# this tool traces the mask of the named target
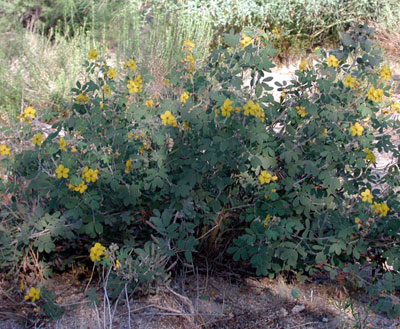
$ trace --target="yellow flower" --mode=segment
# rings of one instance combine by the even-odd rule
[[[372,163],[376,163],[376,158],[373,152],[367,148],[365,149],[364,150],[365,154],[366,152],[366,156],[365,160],[368,162]]]
[[[129,159],[126,161],[126,164],[125,173],[129,173],[131,169],[132,161],[133,160]]]
[[[264,171],[266,170],[262,171],[258,178],[259,178],[260,185],[261,184],[267,184],[271,182],[272,180],[272,175],[266,171]]]
[[[356,78],[351,75],[347,75],[343,82],[344,82],[345,87],[350,88],[355,88]]]
[[[56,170],[55,171],[57,175],[57,178],[68,178],[69,173],[70,169],[65,167],[63,166],[65,165],[60,164]]]
[[[367,189],[362,192],[361,191],[362,201],[365,202],[372,203],[373,197],[372,193],[371,193],[370,189]]]
[[[253,43],[253,39],[245,34],[244,33],[240,41],[240,43],[242,48],[246,48],[247,47]]]
[[[328,130],[326,127],[322,132],[321,130],[321,135],[323,135],[327,134]]]
[[[196,45],[196,44],[189,40],[186,40],[183,45],[183,48],[188,51],[191,52],[192,52],[194,48]]]
[[[306,116],[307,116],[308,112],[306,112],[306,107],[304,106],[296,106],[296,109],[298,113],[302,118]]]
[[[378,216],[382,217],[387,216],[388,213],[390,209],[387,205],[387,204],[383,202],[381,203],[374,202],[374,206],[373,204],[372,207],[375,213],[380,215]]]
[[[185,92],[181,94],[180,99],[181,103],[184,104],[186,103],[187,99],[189,99],[189,93],[187,92]]]
[[[39,299],[40,299],[41,291],[41,290],[42,289],[38,288],[31,287],[28,293],[29,294],[25,296],[24,299],[27,300],[31,299],[32,301],[33,302],[34,302]]]
[[[104,91],[105,96],[107,96],[111,95],[111,90],[109,86],[108,85],[104,85],[103,89]],[[100,105],[100,109],[102,109],[102,105],[104,108],[104,104],[102,102]]]
[[[330,55],[327,59],[327,62],[328,66],[337,68],[338,66],[338,60],[334,55]]]
[[[114,270],[116,270],[121,267],[121,264],[119,260],[116,260],[115,267],[114,265]]]
[[[390,69],[384,65],[382,65],[381,69],[380,74],[379,74],[383,81],[384,80],[388,81],[392,80],[392,73]]]
[[[1,145],[0,146],[0,152],[1,156],[9,155],[11,150],[7,145],[3,144]]]
[[[21,115],[18,116],[19,119],[23,118],[23,121],[31,123],[31,119],[35,118],[36,111],[33,107],[29,106],[30,107],[26,107]]]
[[[101,259],[101,256],[103,256],[106,249],[106,248],[99,243],[97,242],[90,250],[90,258],[93,262],[102,260]]]
[[[71,151],[72,153],[76,153],[77,151],[78,150],[74,147],[72,147]]]
[[[252,115],[256,117],[261,119],[261,121],[264,121],[265,115],[265,114],[260,105],[255,103],[251,100],[250,100],[243,106],[244,114],[244,115],[249,116],[247,115]]]
[[[384,93],[382,89],[376,89],[372,86],[368,91],[367,94],[367,98],[375,102],[377,102],[382,101],[382,100]]]
[[[59,146],[61,150],[65,151],[66,149],[67,143],[66,143],[64,138],[62,136],[59,141]]]
[[[137,68],[137,66],[134,60],[132,58],[130,59],[126,62],[124,66],[125,68],[129,68],[131,72],[132,71],[135,71]]]
[[[150,100],[146,100],[145,103],[146,107],[150,108],[154,107],[154,102],[151,98]]]
[[[186,122],[184,122],[184,128],[186,132],[189,128],[189,122],[184,121]]]
[[[271,221],[271,216],[269,215],[267,215],[264,220],[264,225],[266,228],[269,224],[270,219]]]
[[[192,54],[189,54],[189,55],[185,57],[184,62],[185,64],[186,62],[189,66],[189,71],[192,72],[194,71],[194,66],[195,60]]]
[[[143,91],[143,84],[141,75],[139,75],[133,80],[129,80],[128,83],[127,88],[129,89],[129,93],[138,93]]]
[[[82,173],[82,178],[84,178],[85,179],[87,183],[93,182],[94,184],[98,179],[98,175],[99,171],[98,169],[94,170],[87,167],[84,167],[84,169]]]
[[[89,60],[95,60],[97,59],[99,54],[96,49],[93,49],[93,48],[89,50],[88,57]]]
[[[87,185],[83,182],[81,182],[80,185],[77,186],[70,184],[68,186],[70,189],[76,191],[76,192],[80,192],[82,194],[87,190],[88,186],[89,185]]]
[[[299,65],[299,68],[301,72],[303,72],[311,68],[312,68],[312,64],[305,60],[302,60]]]
[[[400,103],[394,103],[391,105],[391,109],[393,113],[394,112],[400,113]]]
[[[224,102],[224,103],[221,108],[221,115],[224,116],[230,117],[233,110],[233,106],[232,105],[233,103],[234,102],[229,99],[226,99]]]
[[[116,75],[116,73],[115,69],[114,69],[111,67],[110,67],[107,73],[108,78],[112,80],[115,79]]]
[[[356,123],[352,126],[350,128],[352,137],[353,136],[362,136],[364,128],[357,122],[358,123]]]
[[[44,138],[41,132],[37,133],[37,134],[33,136],[33,144],[38,146],[40,147],[42,143]]]
[[[162,124],[165,125],[170,125],[176,127],[177,127],[177,123],[176,119],[173,114],[169,111],[166,111],[165,113],[160,116],[162,120]]]
[[[276,39],[280,39],[281,35],[280,37],[280,33],[277,27],[274,27],[272,31],[272,32],[274,35]]]
[[[80,94],[76,97],[76,103],[81,105],[86,104],[90,103],[89,102],[89,99],[87,95],[82,93]]]
[[[361,223],[361,219],[359,217],[355,217],[355,222],[356,224],[360,224]]]
[[[165,86],[169,86],[170,84],[170,79],[167,78],[164,80]]]

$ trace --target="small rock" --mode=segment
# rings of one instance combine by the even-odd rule
[[[280,316],[285,317],[288,315],[288,311],[284,308],[283,307],[279,310]]]
[[[292,314],[297,314],[305,310],[305,306],[303,305],[298,305],[294,306],[292,310]]]

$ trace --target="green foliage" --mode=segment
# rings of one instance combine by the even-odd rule
[[[341,270],[352,274],[358,288],[366,289],[372,296],[391,295],[399,286],[398,214],[399,208],[398,194],[399,176],[396,163],[383,172],[376,171],[375,156],[379,159],[381,152],[391,153],[397,164],[400,152],[389,137],[399,132],[397,122],[385,108],[390,105],[390,84],[383,80],[385,70],[379,51],[370,40],[372,31],[366,25],[342,36],[343,47],[328,54],[319,50],[319,61],[297,71],[294,80],[277,87],[286,94],[279,100],[274,99],[269,76],[275,51],[266,37],[248,31],[246,35],[224,34],[224,44],[212,51],[206,65],[197,68],[196,53],[187,43],[159,94],[153,94],[148,87],[153,78],[145,69],[121,71],[116,78],[109,78],[110,67],[103,56],[84,62],[86,81],[77,82],[72,90],[75,100],[68,118],[55,123],[43,142],[2,160],[10,173],[6,191],[16,197],[2,211],[3,245],[11,232],[18,252],[4,261],[10,263],[25,253],[29,245],[54,265],[58,256],[75,250],[79,254],[91,250],[92,261],[99,262],[108,269],[107,282],[118,297],[127,284],[151,286],[154,282],[168,280],[167,270],[173,263],[192,264],[196,253],[217,251],[227,243],[233,260],[253,266],[259,276],[293,271],[301,278],[325,269],[334,278]],[[26,116],[17,138],[30,141],[39,132]],[[394,316],[399,311],[389,298],[380,299],[376,306]],[[376,269],[374,276],[368,276],[363,269],[368,265]],[[31,210],[21,209],[21,199],[33,206]],[[374,196],[372,205],[365,198],[367,189]],[[94,241],[98,241],[107,248],[91,247]],[[17,225],[22,226],[21,233],[14,233]],[[347,81],[350,75],[355,78],[352,84]],[[99,259],[94,258],[97,248]]]

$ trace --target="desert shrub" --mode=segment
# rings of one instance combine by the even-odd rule
[[[275,51],[267,37],[250,31],[241,35],[230,33],[224,35],[224,43],[212,52],[205,66],[197,67],[195,45],[189,41],[184,42],[182,58],[178,56],[175,68],[164,80],[164,86],[157,94],[149,94],[152,77],[131,59],[125,65],[125,72],[118,73],[92,48],[84,65],[87,78],[73,89],[74,101],[70,117],[54,124],[48,133],[36,129],[34,123],[41,119],[31,107],[21,113],[22,127],[15,132],[2,127],[1,133],[14,136],[2,148],[3,164],[8,169],[1,188],[8,197],[1,212],[0,248],[3,268],[17,267],[22,258],[32,249],[40,254],[40,261],[53,266],[66,265],[77,256],[88,258],[109,268],[118,295],[127,284],[150,286],[158,281],[168,280],[168,271],[176,264],[192,264],[196,253],[217,254],[229,247],[224,256],[254,267],[258,275],[274,275],[281,272],[296,274],[299,279],[323,270],[329,272],[332,278],[343,271],[351,275],[357,288],[364,288],[379,300],[374,306],[393,315],[398,314],[398,304],[393,303],[393,294],[399,286],[398,213],[398,148],[391,138],[398,133],[398,122],[392,112],[400,112],[400,104],[391,102],[391,73],[370,38],[372,32],[367,26],[361,26],[342,36],[342,48],[328,53],[316,49],[319,59],[314,63],[302,62],[293,80],[278,87],[282,93],[279,101],[273,97],[269,76]],[[379,172],[376,165],[383,153],[390,153],[396,162]],[[31,145],[21,152],[16,149],[19,141],[28,141]]]

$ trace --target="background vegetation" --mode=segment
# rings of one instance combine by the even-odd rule
[[[0,87],[3,91],[0,97],[0,118],[4,121],[13,120],[26,104],[47,108],[61,101],[68,102],[69,91],[80,74],[80,65],[91,47],[96,47],[110,55],[111,59],[117,62],[131,56],[151,70],[153,75],[168,73],[173,56],[184,40],[189,39],[199,45],[197,57],[204,58],[217,43],[219,33],[233,28],[237,31],[249,26],[276,33],[281,39],[274,45],[282,56],[287,56],[288,52],[295,51],[303,53],[317,45],[337,41],[338,31],[355,21],[373,21],[385,28],[398,29],[400,6],[397,0],[346,0],[323,0],[319,1],[301,0],[280,1],[276,0],[230,0],[226,1],[216,0],[207,1],[201,0],[151,0],[147,1],[133,0],[122,1],[112,0],[95,1],[59,0],[50,1],[40,0],[30,1],[0,0],[0,80]]]

